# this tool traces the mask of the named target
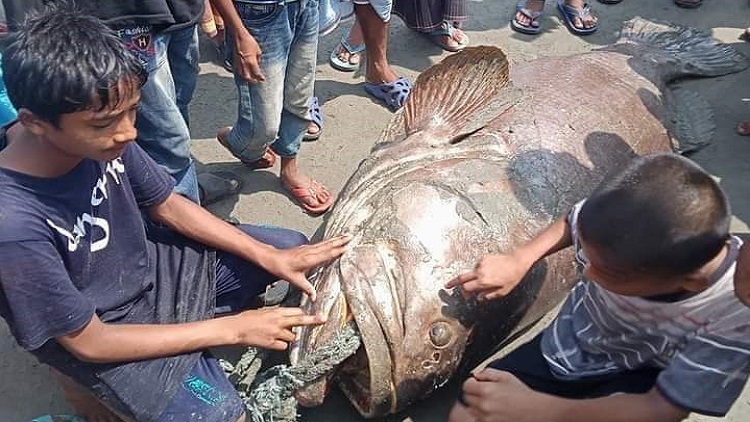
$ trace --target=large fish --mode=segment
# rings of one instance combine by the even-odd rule
[[[602,178],[638,154],[697,148],[711,138],[713,128],[707,104],[694,94],[668,88],[667,83],[681,76],[717,76],[746,68],[746,58],[697,30],[635,19],[626,23],[621,39],[614,45],[582,55],[544,58],[516,66],[510,74],[506,56],[495,47],[469,48],[420,74],[403,112],[396,115],[380,140],[344,187],[326,225],[325,237],[344,232],[356,234],[346,254],[317,273],[317,302],[302,301],[307,311],[328,315],[325,326],[302,329],[290,355],[293,363],[333,339],[349,319],[354,319],[362,337],[362,347],[329,377],[296,393],[301,405],[320,405],[331,382],[336,382],[363,416],[370,417],[396,412],[447,382],[456,372],[477,363],[507,339],[532,324],[557,304],[577,279],[572,251],[564,251],[537,263],[510,296],[486,304],[443,289],[445,282],[470,269],[486,253],[511,250],[535,235],[592,191]]]

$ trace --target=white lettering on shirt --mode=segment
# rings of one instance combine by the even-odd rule
[[[75,222],[71,230],[64,228],[48,219],[45,222],[68,240],[68,249],[71,253],[77,250],[81,239],[93,231],[88,228],[100,227],[101,236],[95,240],[91,238],[90,245],[91,253],[105,249],[109,243],[110,237],[110,227],[107,220],[87,213],[84,213],[77,217]],[[98,207],[104,200],[108,199],[108,191],[107,189],[109,175],[113,182],[119,185],[122,180],[120,175],[125,173],[125,168],[120,157],[107,163],[103,173],[93,186],[90,203],[92,207]]]

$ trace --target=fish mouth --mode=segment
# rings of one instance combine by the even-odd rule
[[[302,305],[306,312],[327,315],[328,319],[324,325],[313,328],[305,327],[300,331],[298,343],[292,348],[291,357],[292,364],[296,364],[305,356],[339,335],[346,324],[352,321],[356,324],[362,343],[356,352],[331,373],[320,380],[297,391],[295,395],[301,405],[310,407],[322,404],[332,381],[336,381],[350,401],[364,417],[373,417],[392,413],[397,410],[396,383],[394,377],[395,366],[391,347],[399,344],[397,339],[402,337],[401,310],[393,312],[399,303],[396,286],[389,282],[390,292],[384,297],[373,297],[373,283],[382,282],[382,277],[373,277],[372,270],[379,267],[376,272],[382,275],[382,265],[373,266],[369,264],[380,264],[367,259],[364,266],[361,261],[363,254],[372,257],[372,246],[364,246],[349,251],[335,263],[327,267],[320,273],[318,288],[318,299],[315,303],[304,299]]]
[[[394,244],[376,242],[375,244],[360,244],[338,262],[338,276],[347,283],[343,286],[346,293],[346,307],[348,314],[355,321],[363,344],[356,353],[342,364],[337,378],[339,387],[364,417],[374,417],[396,412],[398,405],[396,372],[398,364],[395,350],[402,346],[404,338],[403,304],[404,300],[403,284],[398,281],[402,277],[394,258]]]

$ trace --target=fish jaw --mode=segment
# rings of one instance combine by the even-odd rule
[[[345,295],[341,287],[340,277],[336,265],[329,265],[318,270],[317,275],[311,278],[319,280],[316,286],[317,294],[317,299],[314,303],[306,296],[302,298],[301,308],[308,314],[325,315],[327,318],[325,324],[318,326],[297,327],[297,339],[290,347],[290,361],[292,365],[296,365],[308,355],[337,336],[343,329],[347,322],[351,317]],[[331,379],[336,373],[332,373],[296,391],[295,396],[300,405],[307,407],[318,406],[322,404],[330,388]]]

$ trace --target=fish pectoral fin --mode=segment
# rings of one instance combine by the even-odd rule
[[[405,131],[407,135],[422,131],[429,132],[434,130],[440,133],[452,133],[459,130],[469,119],[472,115],[492,100],[494,96],[509,83],[509,64],[506,55],[498,47],[484,46],[467,48],[422,72],[416,82],[404,108]]]

